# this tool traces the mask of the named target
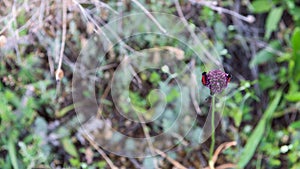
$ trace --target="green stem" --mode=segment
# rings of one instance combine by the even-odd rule
[[[215,123],[214,125],[215,117],[215,96],[212,96],[212,102],[211,106],[212,104],[211,119],[211,129],[212,133],[211,138],[210,153],[210,160],[212,160],[213,152],[214,152],[215,140]]]

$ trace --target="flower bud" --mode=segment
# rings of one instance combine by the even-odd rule
[[[215,70],[208,72],[207,77],[207,78],[209,82],[208,87],[210,88],[211,94],[219,93],[223,91],[227,86],[228,81],[227,80],[228,74],[219,70]]]

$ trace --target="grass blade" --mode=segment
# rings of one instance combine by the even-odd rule
[[[249,139],[246,144],[238,163],[238,168],[243,168],[246,166],[253,156],[258,145],[264,133],[266,127],[267,121],[271,118],[277,107],[281,97],[282,93],[280,90],[276,95],[274,99],[267,109],[266,110],[263,116],[259,122],[257,126],[249,138]]]
[[[14,169],[18,169],[19,167],[18,168],[17,158],[15,145],[13,140],[10,136],[8,144],[8,149],[9,155],[12,165]]]

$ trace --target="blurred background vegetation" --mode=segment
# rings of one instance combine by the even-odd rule
[[[216,1],[192,0],[168,1],[150,0],[134,1],[124,0],[120,1],[50,0],[46,1],[40,0],[0,0],[0,168],[60,168],[64,167],[81,168],[110,168],[114,166],[121,168],[153,168],[157,166],[161,168],[203,168],[207,167],[228,168],[300,168],[300,54],[300,3],[295,0],[235,0]],[[196,126],[192,129],[192,136],[185,138],[185,144],[178,145],[174,151],[164,153],[156,157],[157,164],[153,164],[152,158],[140,158],[136,159],[121,157],[102,150],[90,140],[80,134],[71,92],[74,67],[80,51],[98,28],[119,17],[147,11],[168,13],[185,18],[188,25],[193,28],[198,27],[208,38],[220,55],[225,70],[233,76],[220,125],[216,128],[215,149],[216,155],[214,159],[209,155],[210,139],[198,146],[189,146],[202,129]],[[154,70],[138,74],[144,89],[140,92],[133,86],[130,93],[132,103],[143,115],[151,104],[157,102],[157,95],[149,90],[163,84],[167,77],[164,72]],[[102,108],[106,117],[111,117],[115,109],[109,107],[112,103],[109,92],[109,80],[120,61],[120,52],[115,55],[110,54],[105,61],[106,66],[97,76],[102,79],[97,86],[98,97],[109,108]],[[148,36],[142,36],[126,41],[127,45],[136,50],[165,46],[180,46],[179,42]],[[143,136],[143,126],[135,126],[120,117],[113,117],[112,123],[118,123],[115,127],[121,130],[133,130]],[[145,127],[154,135],[163,131],[165,123],[161,128],[152,123]],[[178,91],[171,87],[166,97],[170,102],[178,98]],[[193,66],[196,71],[198,83],[201,83],[201,64],[196,61]],[[184,63],[191,63],[192,57],[188,50],[184,50],[185,56],[179,59]],[[147,30],[141,19],[138,28]],[[165,115],[172,118],[172,110]],[[60,59],[62,59],[61,70],[57,71],[60,67]],[[200,117],[196,123],[203,123]]]

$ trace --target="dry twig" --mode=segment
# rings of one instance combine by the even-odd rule
[[[171,158],[165,153],[157,149],[155,149],[156,153],[157,153],[163,157],[164,158],[165,158],[172,164],[177,168],[180,169],[188,169],[186,167],[182,165],[177,161]]]
[[[224,150],[228,148],[236,145],[237,144],[236,141],[231,141],[233,142],[226,142],[221,144],[215,151],[211,161],[209,161],[209,166],[203,169],[220,169],[231,168],[235,168],[236,166],[235,164],[231,164],[231,163],[221,165],[217,167],[214,167],[214,165],[216,162],[220,153]]]
[[[215,6],[217,2],[216,1],[210,2],[212,1],[195,0],[190,0],[191,3],[202,5],[207,7],[213,10],[218,12],[219,13],[225,13],[233,16],[244,21],[249,23],[253,23],[255,21],[255,17],[251,15],[249,15],[246,17],[234,11],[224,8],[216,6]]]
[[[119,14],[119,13],[107,4],[103,2],[96,0],[92,0],[98,7],[100,4],[100,7],[103,7],[108,9],[112,11],[113,13],[118,14]]]
[[[145,121],[142,115],[138,114],[136,115],[138,116],[140,123],[141,121],[142,128],[148,144],[150,151],[153,156],[155,155],[155,149],[150,139],[151,139],[150,135],[147,128],[145,124]],[[156,159],[155,158],[154,156],[153,160],[155,168],[158,168],[158,163]]]
[[[110,80],[110,81],[105,89],[103,94],[100,99],[100,103],[98,104],[100,104],[98,110],[98,114],[97,112],[96,118],[100,118],[100,116],[102,113],[103,109],[103,105],[102,100],[106,98],[108,95],[111,89],[111,84],[112,80]]]
[[[94,32],[95,32],[99,35],[105,36],[104,37],[107,41],[108,45],[110,49],[109,53],[113,52],[112,50],[113,44],[112,42],[105,33],[102,29],[97,23],[93,17],[86,11],[78,1],[74,0],[73,1],[79,8],[84,17],[89,21],[91,21],[96,28],[96,30],[94,27]],[[106,26],[105,30],[109,31],[111,35],[115,37],[118,43],[122,44],[120,45],[132,52],[138,52],[136,51],[125,43],[120,37],[118,34],[113,31],[114,29],[110,27],[108,26],[110,25],[106,25]],[[104,22],[101,23],[104,24]]]
[[[212,158],[212,161],[215,163],[216,162],[219,155],[222,151],[228,148],[236,145],[237,144],[236,141],[231,141],[233,142],[227,142],[223,143],[216,149]]]
[[[179,3],[178,0],[175,0],[175,4],[177,12],[185,27],[187,28],[196,44],[198,45],[200,49],[204,52],[205,56],[204,56],[200,58],[204,63],[208,63],[213,62],[217,65],[220,65],[221,67],[221,62],[214,58],[216,57],[212,55],[203,44],[199,41],[198,37],[194,31],[194,30],[191,29],[188,22],[185,18],[182,11]]]
[[[83,135],[86,140],[96,149],[105,160],[112,169],[118,169],[113,163],[103,150],[88,136],[84,134],[85,135]]]
[[[131,0],[139,7],[140,7],[143,12],[154,22],[157,26],[164,34],[168,32],[159,24],[159,23],[149,11],[138,1],[136,0]]]
[[[62,39],[60,51],[60,55],[59,60],[58,67],[56,71],[56,81],[60,81],[61,79],[59,77],[58,73],[61,72],[62,61],[63,59],[65,45],[66,37],[66,25],[67,20],[66,16],[67,14],[67,10],[66,1],[64,0],[62,4],[62,9],[63,7],[62,12]]]
[[[16,10],[17,2],[18,1],[14,0],[12,8],[12,12],[13,22],[16,28],[16,29],[14,32],[13,29],[11,30],[13,31],[12,34],[14,34],[14,39],[15,37],[16,42],[18,42],[19,38],[19,32],[17,30],[18,25],[17,22],[17,15]],[[21,63],[21,59],[19,49],[18,43],[16,43],[14,45],[15,51],[16,49],[17,60],[19,64]]]

